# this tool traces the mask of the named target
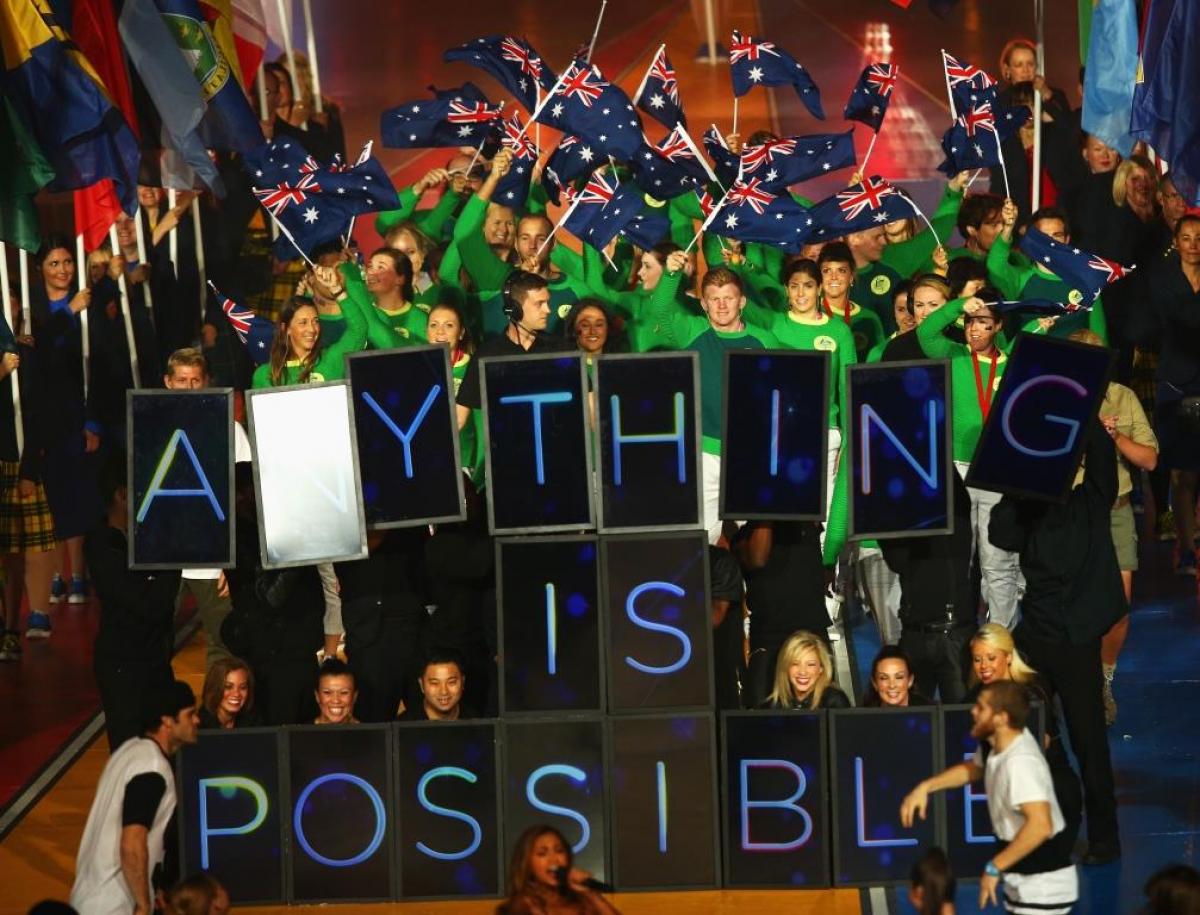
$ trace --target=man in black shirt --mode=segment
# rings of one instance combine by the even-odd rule
[[[399,719],[403,721],[442,721],[468,719],[476,716],[463,707],[462,698],[466,682],[462,664],[455,653],[443,650],[433,650],[427,657],[418,682],[422,697],[422,701],[405,710]]]

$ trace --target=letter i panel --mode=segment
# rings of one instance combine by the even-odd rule
[[[402,898],[457,898],[499,894],[503,872],[500,826],[500,775],[497,725],[495,721],[467,722],[402,723],[395,726],[397,769],[399,890]]]
[[[608,718],[610,762],[609,767],[614,882],[621,890],[678,889],[715,887],[719,882],[719,842],[714,725],[712,713]]]
[[[394,839],[391,740],[388,725],[309,726],[286,729],[287,761],[285,768],[290,815],[287,823],[289,843],[288,901],[294,903],[386,900],[394,897]]]
[[[367,527],[392,528],[464,520],[466,515],[453,382],[447,348],[436,344],[390,351],[353,353],[345,360],[354,408],[357,452]]]
[[[850,365],[847,369],[848,452],[849,538],[854,539],[925,536],[949,533],[952,528],[953,500],[951,474],[955,473],[951,440],[951,385],[948,359]]]
[[[557,712],[602,713],[604,700],[601,646],[598,541],[593,537],[565,537],[502,539],[496,543],[497,592],[500,639],[500,707],[502,716]]]
[[[234,564],[234,525],[233,410],[232,389],[225,388],[200,391],[127,391],[129,563],[134,569],[229,568]]]
[[[489,529],[491,533],[527,533],[585,529],[595,527],[590,435],[588,427],[586,377],[581,355],[550,354],[484,358],[480,364],[481,397],[484,409],[486,474]]]
[[[597,717],[571,719],[503,721],[504,797],[504,849],[511,849],[523,831],[531,826],[548,823],[559,830],[573,849],[577,866],[590,872],[598,879],[607,880],[610,873],[608,846],[608,825],[603,720]]]
[[[915,785],[941,769],[937,755],[937,709],[913,708],[902,711],[887,709],[830,710],[833,814],[834,883],[841,886],[899,883],[908,879],[910,868],[925,848],[940,843],[941,796],[931,798],[926,820],[918,819],[910,830],[900,825],[899,812],[902,800]]]
[[[713,702],[712,647],[707,538],[700,532],[600,538],[607,640],[607,682],[610,714],[684,708],[711,710]]]
[[[285,900],[282,822],[288,808],[281,785],[280,730],[273,728],[254,728],[205,732],[200,743],[182,748],[176,760],[181,874],[206,871],[218,879],[239,903],[281,903]]]
[[[600,511],[600,532],[697,529],[703,524],[700,434],[700,388],[698,355],[694,353],[605,355],[596,360],[595,395],[596,418],[599,431]]]
[[[724,713],[722,741],[725,884],[731,887],[769,887],[816,888],[830,885],[830,839],[828,809],[827,720],[825,713],[750,711]]]

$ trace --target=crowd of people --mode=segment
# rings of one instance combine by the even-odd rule
[[[494,548],[487,526],[479,360],[491,356],[579,350],[590,365],[601,354],[685,349],[700,354],[705,524],[712,550],[716,692],[720,708],[824,709],[850,706],[850,683],[838,683],[830,650],[848,594],[873,615],[883,644],[859,705],[902,706],[973,701],[989,752],[920,788],[904,816],[920,815],[927,792],[994,775],[998,760],[1023,754],[1040,765],[1019,810],[992,814],[1009,851],[997,855],[985,877],[1021,902],[1020,849],[1042,848],[1038,876],[1071,867],[1072,845],[1086,811],[1086,864],[1110,863],[1121,855],[1107,728],[1118,716],[1113,686],[1138,562],[1138,511],[1153,511],[1146,525],[1176,542],[1175,572],[1195,577],[1196,482],[1200,464],[1200,217],[1141,151],[1125,159],[1079,128],[1079,113],[1033,69],[1029,44],[1015,41],[1004,52],[1005,98],[1017,105],[1043,94],[1042,206],[1031,212],[1031,137],[1019,133],[1004,147],[1012,198],[976,189],[967,172],[950,179],[928,229],[908,219],[806,247],[797,255],[705,232],[701,260],[688,244],[702,216],[690,195],[666,202],[671,233],[644,251],[619,238],[601,251],[559,240],[539,181],[521,211],[492,198],[514,161],[506,148],[489,159],[458,150],[399,195],[400,208],[376,215],[379,243],[369,253],[334,245],[308,252],[312,266],[270,254],[270,229],[234,156],[220,159],[228,196],[201,205],[206,276],[269,324],[270,334],[241,340],[200,284],[188,194],[169,200],[147,175],[139,215],[117,221],[118,250],[98,249],[77,265],[71,240],[51,233],[34,258],[29,327],[14,295],[0,369],[0,510],[7,579],[0,661],[20,661],[23,639],[50,639],[57,605],[97,598],[102,609],[94,663],[113,753],[80,852],[77,897],[132,888],[135,911],[147,911],[155,851],[126,866],[127,830],[149,849],[159,848],[173,778],[164,757],[206,728],[493,717],[497,706]],[[263,568],[249,442],[237,424],[237,562],[228,570],[129,570],[125,391],[139,386],[267,388],[345,378],[346,354],[427,343],[446,346],[455,384],[469,519],[425,528],[370,531],[368,559],[283,569]],[[846,543],[845,367],[859,362],[949,358],[953,390],[954,526],[944,535]],[[831,354],[827,523],[719,519],[722,357],[728,349],[818,350]],[[1066,503],[1056,506],[969,488],[962,483],[1018,333],[1050,334],[1118,351],[1117,372],[1087,438],[1077,484]],[[530,830],[516,847],[507,912],[616,911],[572,868],[568,843],[550,827]],[[1069,284],[1019,253],[1017,240],[1028,227],[1139,270],[1109,286],[1091,307],[1051,317],[999,310],[1002,299],[1069,300]],[[297,54],[298,100],[285,62],[267,66],[268,136],[296,136],[321,161],[346,150],[336,104],[313,113],[310,77]],[[178,609],[194,602],[207,639],[206,674],[198,709],[170,672]],[[922,860],[913,903],[939,913],[954,881],[937,855]],[[220,887],[197,880],[176,891],[175,912],[222,912]],[[1024,727],[1030,699],[1042,701],[1047,720],[1041,747]],[[124,876],[86,870],[116,841]],[[734,154],[775,137],[726,138]],[[132,219],[142,219],[149,252],[140,260]],[[1052,882],[1051,903],[1072,904],[1068,884]],[[14,402],[19,404],[24,448],[16,444]],[[1029,828],[1039,841],[1028,848],[1016,839]]]

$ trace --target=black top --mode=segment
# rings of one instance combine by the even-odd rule
[[[1158,381],[1173,386],[1183,393],[1200,394],[1200,293],[1194,291],[1183,273],[1178,254],[1173,253],[1157,263],[1141,277],[1138,298],[1144,307],[1132,310],[1131,336],[1139,344],[1159,343]]]
[[[199,730],[220,730],[224,729],[217,715],[202,705],[199,709]],[[244,710],[235,716],[233,729],[237,729],[256,726],[262,723],[254,709],[248,711]]]
[[[402,714],[398,716],[398,720],[405,722],[430,721],[425,709],[424,701],[417,701],[411,707],[407,707]],[[478,717],[474,712],[464,705],[460,704],[458,720],[470,720]]]
[[[575,352],[576,348],[573,341],[568,341],[555,334],[541,333],[536,336],[531,347],[527,350],[519,344],[512,341],[506,333],[486,340],[479,346],[469,364],[456,398],[457,404],[474,409],[482,409],[479,373],[480,360],[490,356],[508,356],[560,352]]]
[[[22,361],[17,373],[24,435],[24,450],[20,455],[19,478],[36,481],[41,479],[45,448],[45,431],[46,413],[43,393],[47,382],[42,376],[42,368],[40,356],[35,348],[17,343],[15,350]],[[18,455],[12,395],[13,376],[9,374],[0,384],[0,459],[11,462],[18,462]]]
[[[91,532],[85,542],[85,557],[101,607],[100,625],[96,640],[96,652],[107,657],[140,661],[155,665],[169,665],[173,649],[175,601],[181,574],[176,570],[135,571],[128,568],[128,543],[124,532],[106,525]]]
[[[750,610],[750,637],[752,646],[757,647],[776,641],[780,642],[793,632],[803,629],[823,634],[830,624],[824,601],[824,580],[818,526],[811,522],[775,521],[771,522],[751,522],[743,527],[739,536],[747,537],[758,527],[770,525],[772,542],[766,565],[761,568],[745,572],[747,605]]]
[[[820,702],[816,709],[838,709],[852,707],[849,698],[837,685],[830,684],[822,694]],[[793,699],[789,705],[778,705],[768,700],[763,704],[762,708],[808,711],[813,709],[811,692],[804,700],[798,702]]]
[[[988,536],[995,547],[1020,554],[1020,566],[1027,583],[1019,629],[1037,640],[1082,644],[1099,638],[1128,611],[1110,529],[1111,507],[1117,496],[1116,448],[1098,420],[1093,419],[1085,431],[1084,478],[1062,505],[1005,495],[992,511]]]
[[[336,563],[335,568],[339,583],[347,652],[353,655],[354,650],[376,643],[391,620],[416,618],[424,621],[428,600],[424,578],[424,545],[429,536],[427,528],[420,527],[387,531],[380,542],[373,544],[366,559]]]

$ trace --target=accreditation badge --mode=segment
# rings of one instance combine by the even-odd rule
[[[1075,306],[1081,304],[1084,298],[1084,294],[1078,289],[1071,289],[1068,295],[1068,301]]]
[[[890,278],[885,275],[877,275],[871,280],[869,289],[876,295],[884,295],[891,289],[892,285]]]
[[[558,318],[565,320],[570,313],[573,306],[571,303],[563,303],[558,306],[557,311]]]
[[[820,335],[815,338],[813,344],[815,349],[819,351],[834,352],[837,350],[837,343],[835,339],[827,335]]]

